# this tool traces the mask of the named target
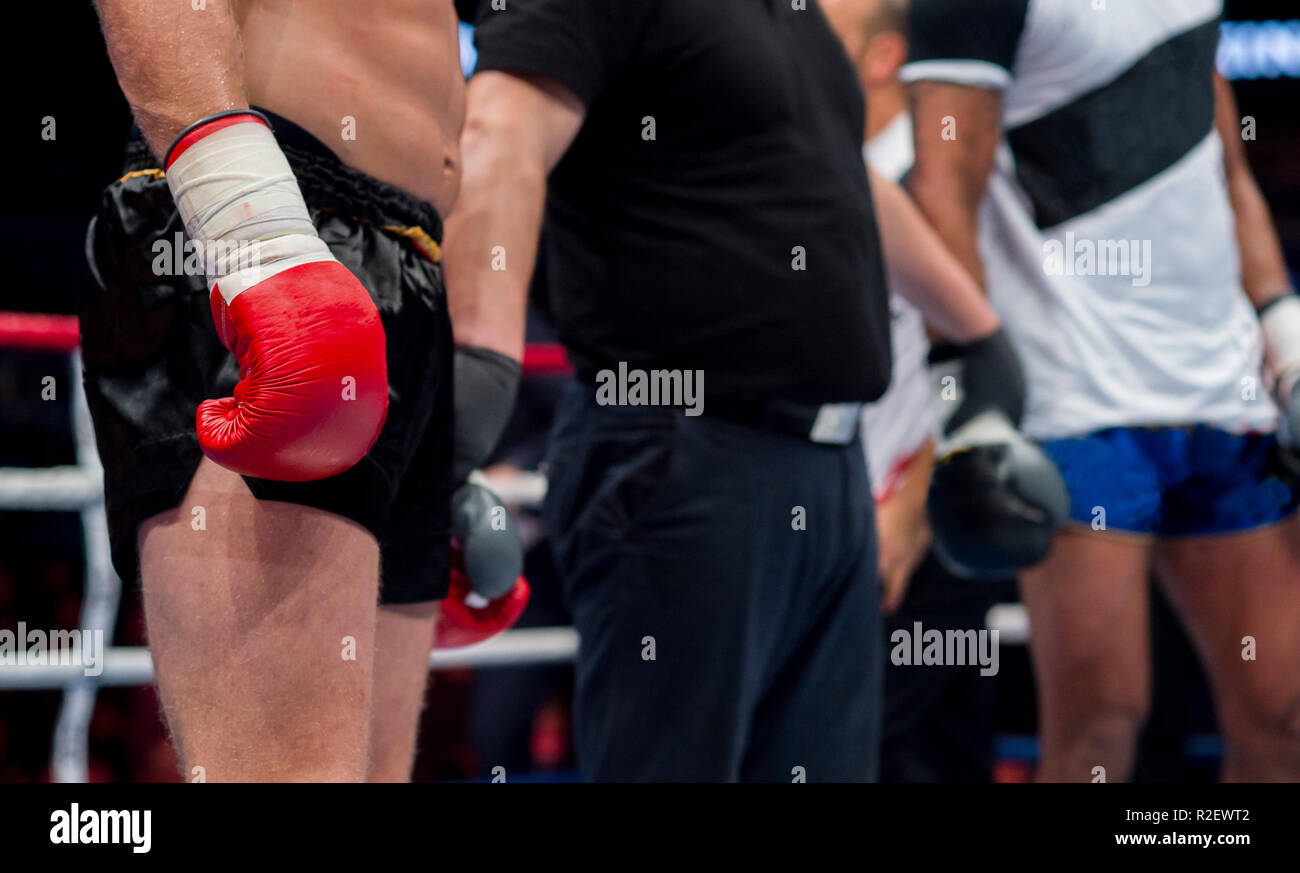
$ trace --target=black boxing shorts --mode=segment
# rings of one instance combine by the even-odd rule
[[[290,483],[243,477],[256,498],[300,504],[348,518],[368,529],[379,541],[382,558],[380,601],[393,605],[445,598],[448,589],[452,443],[452,337],[440,265],[441,220],[434,209],[399,190],[343,165],[325,145],[292,123],[267,112],[321,238],[372,295],[386,333],[389,406],[384,428],[368,455],[344,473],[319,481]],[[146,518],[178,507],[203,456],[195,430],[196,409],[202,400],[231,395],[238,378],[237,363],[215,333],[204,271],[186,235],[159,163],[136,131],[128,144],[124,176],[107,188],[87,233],[86,250],[93,281],[80,315],[85,387],[104,473],[113,565],[125,581],[138,575],[137,529]]]

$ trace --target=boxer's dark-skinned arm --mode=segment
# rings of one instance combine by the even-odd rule
[[[1001,132],[1001,94],[996,91],[946,83],[921,81],[908,86],[907,95],[913,112],[915,159],[909,186],[917,206],[947,248],[982,291],[987,285],[977,242],[979,211],[992,172]],[[950,435],[991,407],[1003,414],[1012,427],[1018,427],[1023,411],[1026,386],[1020,362],[1005,332],[1000,328],[973,341],[936,343],[931,350],[931,364],[961,361],[963,390],[959,404],[944,420],[944,434]],[[935,324],[926,325],[934,333]]]
[[[999,319],[979,286],[958,260],[949,251],[906,192],[896,183],[870,170],[870,180],[886,264],[891,274],[902,280],[894,286],[901,295],[920,311],[928,325],[940,336],[953,342],[967,342],[989,335],[999,327]]]
[[[998,91],[934,81],[922,81],[907,85],[907,95],[913,116],[915,157],[909,188],[918,207],[945,245],[982,289],[986,288],[984,270],[977,243],[979,209],[992,171],[1000,138],[1001,96]],[[955,139],[944,139],[944,132],[955,125]]]
[[[572,92],[549,79],[489,71],[472,76],[467,89],[467,116],[461,143],[463,170],[458,201],[445,226],[444,273],[456,345],[489,350],[522,361],[527,296],[536,257],[548,176],[576,136],[586,114],[582,103]]]
[[[172,0],[95,0],[109,54],[122,91],[145,138],[155,155],[162,157],[179,133],[194,121],[221,111],[248,107],[243,81],[243,57],[238,24],[227,0],[213,0],[197,11],[191,3]]]
[[[1215,77],[1215,102],[1216,126],[1223,144],[1225,173],[1228,193],[1235,217],[1243,286],[1253,305],[1259,309],[1291,292],[1292,286],[1277,232],[1268,207],[1250,168],[1243,143],[1241,121],[1231,85],[1216,72]]]

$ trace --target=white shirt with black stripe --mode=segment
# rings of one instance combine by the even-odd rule
[[[980,245],[990,294],[1025,361],[1029,389],[1024,430],[1039,439],[1078,435],[1113,426],[1206,424],[1232,432],[1275,430],[1278,413],[1261,384],[1262,347],[1257,320],[1242,288],[1234,222],[1222,169],[1222,145],[1214,126],[1213,70],[1222,0],[911,0],[911,56],[901,75],[905,81],[943,81],[1000,91],[1003,138],[980,216]],[[961,148],[961,119],[957,119],[953,147]],[[938,129],[917,136],[943,136]]]

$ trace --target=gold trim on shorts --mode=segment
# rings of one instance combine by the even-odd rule
[[[396,233],[408,239],[427,257],[434,263],[441,263],[441,246],[422,228],[418,226],[392,225],[382,225],[381,229]],[[117,180],[118,185],[134,178],[148,176],[155,180],[165,178],[165,174],[163,170],[154,168],[132,171],[127,173]],[[354,220],[361,221],[361,219],[354,217]]]
[[[434,263],[441,263],[441,249],[438,243],[422,228],[418,226],[384,225],[380,229],[394,232],[407,238],[427,257]]]
[[[165,174],[163,170],[155,168],[144,169],[133,171],[127,173],[117,180],[119,184],[134,178],[145,176],[149,176],[155,180],[164,178]]]

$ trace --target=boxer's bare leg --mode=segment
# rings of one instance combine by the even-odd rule
[[[1295,517],[1262,530],[1232,535],[1163,542],[1157,553],[1157,566],[1169,598],[1185,622],[1209,675],[1226,750],[1221,777],[1230,781],[1300,781],[1300,615],[1300,518]]]
[[[368,780],[376,782],[403,782],[409,780],[414,759],[420,717],[426,688],[430,680],[428,661],[433,642],[438,602],[426,603],[380,606],[378,614]]]
[[[379,561],[377,542],[365,529],[336,515],[296,505],[254,499],[239,476],[204,459],[178,509],[149,519],[139,530],[145,614],[161,700],[187,778],[214,781],[358,781],[365,778]]]
[[[1141,539],[1068,531],[1058,534],[1047,561],[1020,574],[1020,592],[1029,614],[1031,652],[1038,696],[1041,759],[1037,777],[1041,781],[1095,781],[1103,771],[1105,782],[1127,781],[1133,768],[1136,741],[1150,705],[1149,613],[1148,577],[1152,544]]]

